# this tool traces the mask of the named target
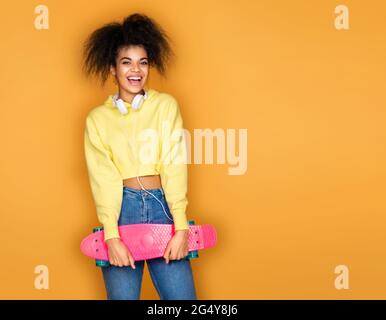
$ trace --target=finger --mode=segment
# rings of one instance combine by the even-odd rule
[[[128,266],[129,264],[129,260],[128,258],[123,256],[124,257],[119,257],[119,260],[122,266]]]
[[[170,244],[168,244],[165,250],[163,257],[166,259],[168,257],[170,250]]]
[[[116,255],[114,254],[113,253],[112,258],[111,256],[114,265],[117,266],[119,261]]]
[[[177,254],[176,258],[177,260],[181,260],[183,257],[184,252],[182,251],[181,251]]]
[[[167,264],[169,263],[169,259],[170,251],[171,251],[170,246],[168,246],[165,252],[164,257],[165,259]]]
[[[165,258],[166,262],[166,264],[168,264],[170,260],[169,253],[170,252],[168,252]]]
[[[131,256],[129,256],[130,267],[131,266],[134,270],[136,268],[135,265],[135,261],[133,257]]]
[[[178,260],[180,255],[180,251],[175,250],[173,251],[172,251],[171,255],[170,260]]]

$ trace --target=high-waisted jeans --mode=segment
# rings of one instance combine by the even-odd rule
[[[190,261],[185,258],[178,260],[169,260],[169,264],[166,263],[164,257],[146,260],[151,278],[161,300],[177,299],[184,300],[197,300],[192,270]],[[161,201],[170,219],[166,217],[161,205],[158,201],[144,190],[136,189],[123,186],[123,194],[122,205],[118,225],[145,223],[168,224],[173,223],[169,208],[162,188],[152,189],[146,189]],[[140,295],[145,261],[135,261],[135,270],[130,266],[121,267],[112,265],[108,267],[101,268],[105,284],[108,300],[136,300],[140,299]]]

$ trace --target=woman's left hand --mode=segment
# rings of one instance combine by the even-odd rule
[[[166,261],[166,263],[169,263],[169,260],[179,260],[187,256],[189,252],[188,249],[188,238],[189,230],[177,230],[172,238],[169,242],[165,251],[164,257]]]

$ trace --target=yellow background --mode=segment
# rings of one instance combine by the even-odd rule
[[[173,94],[179,101],[186,129],[193,133],[194,128],[248,129],[248,168],[245,175],[231,177],[227,171],[231,164],[190,164],[189,169],[188,217],[199,223],[213,223],[218,229],[218,246],[200,253],[200,258],[192,261],[198,295],[202,299],[355,299],[386,298],[385,214],[386,142],[385,116],[386,42],[386,3],[382,1],[329,1],[176,0],[106,1],[99,0],[43,1],[20,0],[1,3],[1,46],[0,57],[1,105],[0,109],[1,163],[0,299],[106,299],[101,273],[92,260],[82,255],[79,249],[80,240],[98,225],[88,183],[83,151],[83,127],[86,114],[117,89],[111,80],[105,88],[81,74],[81,51],[83,40],[94,30],[106,22],[117,21],[134,12],[143,12],[158,21],[172,38],[177,57],[164,80],[152,69],[148,86]],[[340,4],[348,5],[350,30],[335,30],[335,7]],[[41,3],[49,7],[49,30],[36,30],[34,8]],[[342,264],[349,268],[349,290],[338,290],[334,288],[335,267]],[[49,290],[36,290],[34,268],[41,264],[49,267]],[[141,299],[158,299],[146,268]]]

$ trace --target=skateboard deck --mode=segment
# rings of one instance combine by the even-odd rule
[[[174,234],[174,224],[131,224],[127,225],[122,225],[118,227],[119,232],[121,239],[128,248],[135,261],[157,258],[163,256],[168,243]],[[189,252],[209,248],[215,246],[217,239],[217,234],[215,229],[212,225],[206,224],[201,225],[189,225],[188,242]],[[82,253],[97,260],[109,260],[107,246],[104,241],[104,231],[102,230],[91,234],[82,240],[80,247]]]

